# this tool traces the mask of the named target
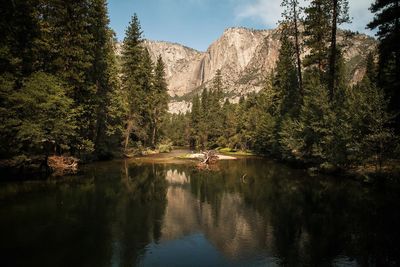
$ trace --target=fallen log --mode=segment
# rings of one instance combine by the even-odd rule
[[[50,156],[49,158],[48,156],[47,164],[48,166],[55,176],[59,176],[76,173],[78,170],[78,164],[79,160],[77,158],[64,156]]]
[[[209,150],[211,151],[206,151],[201,153],[205,156],[199,164],[197,164],[197,169],[202,170],[210,170],[210,165],[214,165],[218,160],[219,159],[218,156],[214,150]]]
[[[201,162],[204,164],[213,164],[217,162],[219,158],[218,157],[218,156],[214,150],[209,150],[211,151],[207,151],[203,152],[204,156],[204,160]]]

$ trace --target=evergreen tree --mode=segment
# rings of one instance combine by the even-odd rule
[[[212,82],[212,86],[209,92],[208,101],[209,101],[208,112],[207,110],[208,116],[207,121],[210,126],[208,128],[209,142],[211,146],[219,146],[218,141],[219,137],[223,135],[223,120],[222,122],[223,117],[222,112],[221,103],[223,99],[223,84],[221,70],[217,70]]]
[[[152,92],[150,95],[151,101],[150,117],[151,119],[151,143],[154,148],[160,137],[160,127],[168,109],[168,101],[169,97],[167,91],[168,90],[165,75],[165,66],[161,56],[158,56],[157,63],[155,67],[154,76],[154,84]]]
[[[195,148],[199,143],[200,139],[200,132],[201,112],[201,105],[199,96],[197,94],[193,97],[192,104],[191,114],[190,121],[190,133],[189,144],[191,148]]]
[[[274,86],[279,93],[282,100],[281,111],[281,115],[283,116],[287,115],[292,116],[297,116],[300,109],[301,101],[301,92],[299,83],[298,74],[296,69],[295,58],[295,50],[294,46],[292,42],[290,42],[289,37],[284,30],[281,37],[281,46],[274,79]]]
[[[390,153],[394,149],[393,144],[395,140],[392,129],[387,127],[390,123],[393,117],[387,110],[387,105],[388,101],[385,99],[383,91],[372,82],[376,77],[376,73],[372,70],[376,69],[372,54],[367,58],[367,64],[370,68],[366,73],[363,79],[347,93],[345,104],[345,108],[347,119],[351,126],[346,133],[350,136],[346,139],[349,150],[349,162],[359,164],[373,162],[380,169],[384,160]]]
[[[377,85],[377,77],[378,79],[377,67],[375,63],[375,60],[374,55],[371,51],[367,56],[366,61],[366,69],[365,78],[368,78],[373,84]]]
[[[340,167],[345,166],[349,162],[348,158],[349,152],[348,142],[351,137],[352,126],[345,114],[347,109],[346,104],[347,99],[348,101],[348,95],[351,90],[345,79],[345,65],[343,56],[340,49],[336,49],[337,54],[335,62],[336,63],[335,78],[336,79],[335,86],[336,86],[335,91],[334,98],[330,99],[333,112],[335,113],[335,120],[332,122],[334,129],[335,134],[331,143],[327,156],[330,162]]]
[[[138,135],[142,129],[141,125],[143,122],[140,106],[144,96],[143,96],[140,85],[141,73],[140,71],[144,48],[141,46],[143,41],[141,28],[139,20],[135,13],[126,31],[126,35],[124,39],[121,61],[122,59],[122,85],[128,100],[127,108],[128,112],[126,120],[126,127],[124,135],[125,140],[124,143],[124,149],[127,150],[132,132],[134,132]]]
[[[387,96],[390,100],[389,105],[390,109],[396,114],[396,130],[399,131],[400,127],[400,78],[400,11],[399,13],[400,4],[400,0],[375,0],[370,9],[372,13],[375,13],[375,18],[367,25],[371,29],[378,29],[377,35],[380,42],[379,45],[379,67],[378,74],[379,86],[383,88]]]
[[[222,126],[223,130],[222,135],[219,139],[218,142],[219,146],[233,148],[233,146],[231,142],[231,138],[235,135],[236,131],[236,122],[237,124],[235,108],[236,106],[235,104],[231,104],[228,99],[226,99],[223,105],[222,110]]]
[[[331,146],[334,134],[334,129],[333,124],[336,118],[329,100],[328,91],[324,85],[320,81],[318,75],[314,72],[308,72],[305,78],[305,90],[304,103],[300,112],[299,123],[299,128],[303,143],[300,151],[305,158],[307,158],[319,161],[328,159]]]
[[[210,95],[207,89],[208,88],[204,88],[201,95],[201,114],[199,126],[199,144],[201,148],[202,149],[206,148],[208,144],[208,138],[209,128],[210,126],[208,122],[209,117],[210,103]]]
[[[1,2],[0,7],[0,74],[9,73],[15,76],[16,78],[17,87],[21,85],[20,82],[24,78],[28,76],[33,72],[39,70],[38,66],[41,62],[38,51],[38,41],[41,35],[40,30],[38,9],[42,1],[38,0],[14,1],[6,0]]]
[[[33,74],[23,82],[23,86],[20,91],[15,92],[11,95],[10,100],[15,115],[14,119],[15,139],[14,143],[18,148],[18,152],[26,152],[29,154],[40,154],[48,156],[51,152],[46,150],[50,143],[56,151],[61,153],[69,150],[73,141],[77,134],[77,128],[76,111],[73,107],[73,100],[66,95],[61,81],[55,77],[45,73],[39,72]]]
[[[305,45],[310,49],[310,53],[305,57],[304,64],[306,67],[311,66],[317,68],[319,77],[323,81],[325,72],[328,66],[328,49],[331,17],[330,16],[330,0],[309,0],[311,1],[309,6],[305,8],[304,32],[305,38]]]
[[[10,97],[14,91],[15,80],[13,75],[9,73],[5,73],[0,76],[0,158],[9,158],[18,153],[18,144],[16,144],[15,136],[16,134],[16,127],[19,123],[15,109],[13,109],[13,102]]]
[[[330,98],[332,101],[337,85],[337,80],[338,80],[336,71],[337,67],[337,53],[338,55],[337,46],[337,26],[341,24],[351,22],[348,13],[348,0],[332,0],[330,9],[331,15],[331,34],[329,60],[329,90]]]
[[[302,95],[303,91],[302,66],[301,54],[302,50],[301,37],[299,26],[301,22],[301,17],[300,13],[301,11],[298,0],[283,0],[281,5],[284,9],[282,16],[284,20],[282,24],[283,26],[283,34],[286,35],[287,41],[292,40],[294,45],[296,58],[297,68],[297,74],[298,84],[299,90]]]
[[[92,25],[94,20],[98,19],[91,16],[91,6],[88,1],[71,1],[51,0],[49,6],[43,4],[43,16],[48,18],[47,24],[42,31],[44,32],[43,42],[50,42],[50,49],[45,70],[56,75],[65,81],[68,84],[67,95],[72,98],[79,113],[79,137],[78,141],[82,144],[87,143],[92,146],[94,137],[96,121],[96,102],[94,97],[96,94],[97,88],[90,76],[94,58],[95,57],[93,48],[96,44],[93,35]]]
[[[139,70],[139,89],[137,97],[138,99],[137,101],[138,105],[136,108],[138,111],[141,118],[141,130],[135,132],[136,136],[142,144],[152,146],[151,140],[152,132],[152,112],[154,103],[152,102],[156,99],[153,99],[154,91],[154,65],[152,61],[149,53],[147,49],[144,49],[141,60],[141,64]]]
[[[95,99],[96,111],[96,121],[93,139],[96,155],[102,158],[109,157],[113,149],[118,147],[118,136],[115,141],[108,133],[117,133],[111,130],[115,127],[118,128],[120,124],[120,117],[115,117],[111,120],[110,112],[115,111],[118,107],[113,105],[123,106],[123,103],[113,103],[117,99],[113,95],[120,93],[118,89],[119,85],[117,76],[116,61],[114,50],[114,38],[112,30],[108,27],[109,21],[107,11],[106,0],[93,0],[91,3],[90,15],[92,20],[90,31],[93,36],[94,41],[96,45],[92,47],[93,51],[93,63],[89,72],[91,80],[96,87],[96,95],[91,97]]]

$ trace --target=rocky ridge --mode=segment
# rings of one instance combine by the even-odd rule
[[[185,112],[190,110],[190,101],[194,94],[199,92],[210,83],[218,69],[220,69],[224,80],[226,96],[233,101],[237,101],[241,95],[245,95],[251,92],[261,90],[265,76],[274,69],[279,55],[280,41],[280,32],[279,28],[272,30],[256,30],[244,28],[227,28],[220,38],[212,43],[206,51],[202,52],[174,43],[146,40],[144,44],[154,61],[160,54],[166,65],[166,76],[169,88],[169,94],[171,98],[169,109],[171,113]],[[349,82],[353,84],[361,80],[365,72],[365,56],[376,47],[376,40],[364,34],[357,34],[339,30],[338,37],[338,43],[343,47],[344,57],[348,67],[347,72]],[[309,51],[305,50],[302,54],[303,58]]]

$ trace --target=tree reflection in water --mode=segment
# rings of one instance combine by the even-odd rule
[[[250,160],[230,162],[221,162],[221,172],[198,172],[181,166],[173,171],[177,177],[187,176],[188,183],[171,182],[171,177],[166,176],[170,184],[167,193],[168,204],[162,231],[162,239],[171,240],[196,232],[201,232],[224,256],[233,261],[239,261],[245,258],[265,256],[271,261],[286,266],[328,266],[336,264],[343,264],[369,266],[394,266],[399,263],[399,230],[400,220],[398,211],[400,207],[399,194],[388,188],[382,191],[372,188],[364,187],[358,183],[350,181],[341,181],[333,178],[321,177],[309,177],[305,172],[291,169],[275,163],[261,165],[259,160]],[[241,179],[245,173],[247,179]]]
[[[197,171],[192,165],[159,163],[161,164],[117,162],[101,163],[90,165],[82,176],[53,181],[10,184],[0,186],[0,228],[2,259],[2,266],[133,266],[138,265],[201,266],[207,265],[246,266],[250,265],[315,266],[350,265],[369,266],[398,266],[400,262],[400,214],[400,190],[387,186],[383,188],[367,187],[355,182],[319,176],[310,178],[304,171],[294,170],[264,159],[243,159],[235,161],[219,161],[219,172]]]

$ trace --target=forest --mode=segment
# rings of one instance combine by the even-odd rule
[[[375,52],[370,54],[365,62],[366,72],[359,84],[349,85],[344,76],[346,63],[342,55],[345,48],[338,45],[337,32],[341,24],[350,22],[347,0],[310,0],[304,8],[295,0],[283,0],[279,59],[273,72],[265,74],[264,88],[260,92],[243,95],[238,103],[230,102],[225,94],[225,82],[218,70],[211,85],[193,98],[191,111],[185,114],[168,114],[168,86],[165,76],[165,65],[161,57],[154,63],[143,45],[144,39],[139,19],[136,13],[127,27],[120,57],[115,53],[117,42],[114,31],[110,28],[106,0],[63,1],[59,0],[6,0],[0,4],[0,165],[16,167],[47,163],[49,156],[72,156],[83,162],[135,155],[149,149],[167,152],[172,145],[190,147],[194,149],[223,149],[231,151],[244,150],[286,161],[315,166],[328,170],[344,170],[362,167],[375,172],[384,172],[399,164],[400,101],[400,16],[398,0],[376,0],[370,8],[375,17],[366,27],[376,30],[379,44]],[[310,51],[304,59],[300,55],[305,50]]]

